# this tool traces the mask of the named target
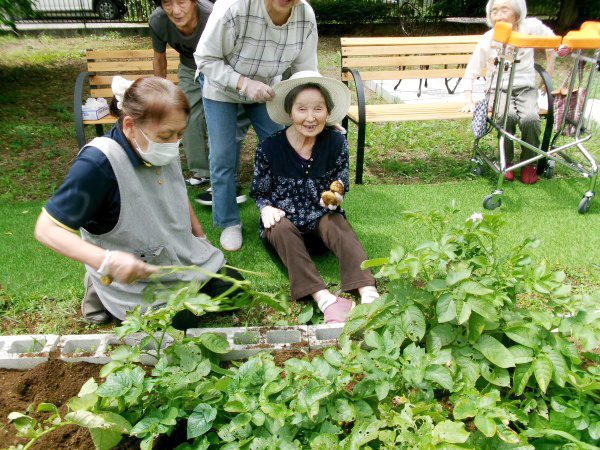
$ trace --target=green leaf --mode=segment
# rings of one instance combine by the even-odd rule
[[[445,323],[445,324],[436,325],[435,327],[431,328],[427,334],[427,351],[431,353],[435,353],[437,351],[453,342],[456,338],[458,332],[456,327],[450,324]]]
[[[427,283],[426,289],[431,292],[444,291],[447,287],[446,281],[442,279],[435,279]]]
[[[531,348],[521,345],[515,345],[508,348],[514,358],[515,364],[524,364],[533,361],[533,351]]]
[[[193,439],[204,434],[211,429],[213,423],[217,415],[217,409],[210,405],[205,403],[199,403],[194,409],[187,422],[187,439]]]
[[[445,294],[441,296],[436,305],[436,312],[437,318],[439,323],[448,322],[456,318],[456,306],[452,296],[449,294]]]
[[[331,419],[337,422],[354,422],[356,419],[356,410],[353,404],[352,404],[346,399],[338,398],[331,402],[327,402],[327,411],[331,417]]]
[[[87,394],[83,396],[70,398],[67,403],[70,411],[83,410],[88,410],[92,408],[96,403],[99,397],[96,393],[90,393],[92,394]]]
[[[346,448],[358,449],[363,448],[369,442],[375,439],[377,439],[379,430],[383,424],[380,420],[373,420],[371,421],[361,421],[354,424],[351,434],[344,441],[349,444]]]
[[[297,402],[300,407],[299,412],[306,412],[310,419],[313,420],[318,413],[320,408],[319,401],[329,396],[332,392],[332,386],[317,386],[319,385],[302,390],[298,395]]]
[[[489,438],[493,437],[496,433],[496,424],[493,419],[480,414],[480,415],[475,416],[474,423],[478,430],[482,432],[485,436]]]
[[[460,301],[462,302],[457,302],[456,307],[457,305],[457,315],[458,317],[457,322],[460,326],[461,325],[468,321],[470,317],[472,311],[470,306],[468,302],[464,302]]]
[[[304,307],[299,315],[297,320],[299,325],[300,324],[304,324],[308,322],[313,316],[314,312],[312,304],[309,304]]]
[[[310,450],[328,450],[335,449],[339,448],[339,442],[338,437],[334,434],[319,434],[316,438],[310,441]]]
[[[377,259],[372,259],[363,261],[361,264],[361,270],[364,270],[369,268],[378,267],[384,265],[388,263],[388,258],[375,258]]]
[[[499,367],[504,368],[514,367],[515,363],[513,355],[503,344],[493,337],[489,335],[482,335],[474,346],[478,350],[492,363]]]
[[[377,349],[385,349],[384,341],[381,335],[377,331],[373,330],[368,330],[365,334],[365,342],[369,347]]]
[[[432,365],[427,368],[425,374],[425,379],[434,382],[438,384],[443,388],[452,391],[454,385],[452,376],[449,371],[445,366],[439,365]]]
[[[81,388],[78,394],[79,397],[82,397],[86,395],[91,393],[95,393],[98,387],[98,385],[95,380],[94,378],[89,378],[84,384]],[[111,363],[106,364],[110,366]],[[100,375],[100,376],[104,378],[104,376]],[[103,368],[106,367],[105,365]]]
[[[497,433],[501,440],[507,443],[516,445],[522,443],[518,435],[514,430],[508,428],[501,422],[496,424]]]
[[[340,367],[344,364],[344,359],[338,350],[333,347],[328,347],[323,353],[324,359],[330,364],[335,367]]]
[[[468,337],[470,342],[475,342],[478,340],[485,328],[485,319],[480,315],[476,313],[472,313],[470,317],[468,325],[469,333]]]
[[[499,318],[496,309],[493,303],[489,300],[485,298],[480,298],[472,296],[468,296],[467,301],[471,308],[471,310],[475,312],[481,316],[485,319],[490,322],[496,322]]]
[[[110,429],[114,430],[114,425],[110,423],[103,417],[99,414],[91,413],[93,412],[80,410],[69,413],[65,416],[65,420],[73,423],[82,427],[92,429],[96,428],[101,429]]]
[[[475,403],[472,399],[467,396],[461,396],[454,402],[453,417],[457,420],[462,420],[471,417],[473,417],[477,414],[478,410]]]
[[[123,367],[124,363],[120,361],[112,361],[102,367],[99,373],[100,378],[105,378],[112,373],[118,369],[122,367]],[[82,395],[81,390],[79,394],[80,395]],[[98,386],[96,383],[96,390]],[[88,382],[90,381],[89,379]],[[95,384],[95,379],[94,382]],[[83,391],[83,386],[82,389]]]
[[[450,443],[464,443],[469,437],[471,434],[464,429],[464,423],[460,422],[455,422],[447,420],[437,424],[433,430],[433,442],[436,444],[445,442]]]
[[[471,359],[463,356],[456,357],[456,362],[462,374],[463,378],[468,385],[473,386],[477,380],[480,376],[480,368],[478,364]]]
[[[113,361],[123,361],[127,360],[132,353],[133,349],[133,348],[127,345],[122,345],[115,348],[115,349],[110,352],[110,356]]]
[[[426,325],[424,316],[421,310],[415,305],[409,305],[401,315],[402,324],[405,331],[409,338],[414,341],[420,341],[424,337],[426,329]]]
[[[391,387],[390,383],[387,381],[381,381],[376,384],[375,389],[376,394],[379,401],[383,401],[388,395],[389,391]]]
[[[522,395],[533,372],[533,368],[532,364],[518,364],[515,368],[513,375],[513,388],[516,395]]]
[[[110,374],[104,383],[100,385],[96,393],[102,397],[118,397],[126,395],[132,387],[131,370],[123,370],[121,371]]]
[[[487,288],[478,282],[472,281],[467,281],[460,286],[464,291],[466,293],[477,296],[483,296],[495,292],[492,290]]]
[[[228,353],[230,349],[228,341],[223,337],[215,333],[207,332],[200,335],[199,340],[201,344],[205,346],[209,350],[218,354],[224,354]]]
[[[600,421],[599,421],[591,423],[588,427],[588,432],[590,436],[593,440],[599,440],[600,438]]]
[[[481,360],[480,363],[481,376],[487,381],[497,386],[506,387],[510,386],[510,377],[509,373],[507,369],[495,366],[492,368],[487,360]]]
[[[108,450],[113,448],[120,442],[122,438],[122,434],[117,431],[112,430],[108,429],[90,429],[90,434],[96,450]]]
[[[128,434],[131,430],[132,426],[129,421],[122,416],[118,414],[111,412],[97,412],[96,415],[102,418],[105,422],[107,427],[114,431],[124,434]]]
[[[546,354],[552,365],[553,369],[553,379],[555,383],[561,387],[565,387],[565,383],[568,377],[569,370],[566,363],[564,356],[560,352],[554,348],[546,348]]]
[[[535,377],[541,390],[545,393],[551,379],[553,371],[552,363],[548,357],[541,353],[537,355],[537,356],[533,362],[533,369]]]
[[[463,280],[468,279],[471,275],[471,269],[466,269],[464,270],[456,271],[452,271],[448,272],[448,274],[446,278],[446,282],[448,286],[452,286]]]
[[[536,334],[531,328],[522,326],[506,328],[504,332],[509,338],[518,343],[528,347],[533,348],[537,345],[537,340]]]

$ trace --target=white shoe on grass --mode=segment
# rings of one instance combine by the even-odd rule
[[[222,231],[220,238],[220,243],[223,249],[227,251],[236,251],[240,249],[243,243],[242,228],[242,224],[239,224],[227,227]]]

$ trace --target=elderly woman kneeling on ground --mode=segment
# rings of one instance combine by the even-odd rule
[[[369,303],[378,297],[374,279],[370,271],[360,269],[360,263],[368,258],[340,207],[344,192],[348,190],[348,146],[345,136],[332,128],[346,115],[350,102],[350,91],[341,81],[322,77],[317,72],[303,71],[295,74],[289,79],[274,85],[275,98],[266,104],[271,120],[289,127],[272,135],[259,145],[256,152],[253,178],[250,194],[255,200],[260,213],[260,234],[267,246],[274,250],[288,270],[292,298],[296,300],[310,295],[317,302],[326,323],[345,322],[345,316],[354,306],[354,301],[333,295],[326,287],[308,251],[311,243],[323,244],[334,253],[340,263],[341,289],[346,292],[357,290],[363,303]]]
[[[225,263],[223,254],[209,243],[188,199],[179,159],[179,143],[187,124],[190,108],[182,91],[170,81],[156,77],[141,78],[132,83],[116,76],[112,84],[114,95],[110,111],[118,118],[117,124],[104,136],[94,139],[80,151],[63,183],[46,204],[36,223],[35,236],[41,243],[58,253],[85,264],[85,294],[82,305],[83,318],[94,323],[105,323],[113,318],[123,320],[127,312],[142,302],[144,288],[148,285],[148,276],[158,271],[160,265],[196,266],[215,274]],[[207,280],[207,275],[193,271],[186,271],[160,279],[167,286],[180,281]],[[201,289],[206,294],[216,296],[230,288],[232,284],[212,277]],[[174,318],[173,325],[181,329],[195,326],[195,317],[188,317],[187,310]],[[242,278],[237,272],[227,267],[229,277]],[[160,306],[161,300],[156,300],[150,307]]]
[[[540,148],[540,131],[541,131],[538,102],[538,90],[536,84],[534,64],[534,49],[522,48],[519,52],[509,109],[506,131],[514,135],[518,123],[521,130],[522,139],[533,146]],[[491,28],[498,22],[510,23],[515,31],[530,35],[553,36],[553,31],[536,18],[526,18],[527,8],[525,0],[489,0],[486,6],[487,23]],[[491,85],[495,68],[494,62],[498,52],[491,47],[493,30],[489,30],[480,40],[467,66],[464,77],[465,89],[465,104],[459,111],[464,112],[472,112],[475,106],[472,98],[473,82],[487,66],[488,89],[495,89],[495,84]],[[522,183],[531,184],[537,182],[536,164],[522,167],[520,177]],[[501,92],[499,117],[504,117],[505,95],[508,85],[509,72],[505,72],[501,87]],[[514,142],[510,139],[504,139],[504,149],[507,165],[511,167],[514,154]],[[546,49],[547,66],[546,71],[551,75],[554,69],[555,51]],[[521,162],[536,156],[533,151],[524,147],[521,151]],[[506,181],[512,181],[514,177],[513,171],[505,173]]]

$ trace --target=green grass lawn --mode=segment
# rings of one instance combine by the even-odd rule
[[[0,130],[3,136],[0,153],[0,333],[39,332],[67,333],[95,329],[78,319],[78,307],[83,291],[83,267],[46,249],[33,239],[33,227],[42,205],[60,183],[77,151],[73,129],[72,92],[75,76],[85,67],[83,55],[86,48],[149,48],[149,37],[122,37],[113,32],[103,36],[71,38],[0,38]],[[457,121],[411,122],[368,126],[364,185],[352,187],[344,203],[349,219],[370,257],[387,256],[392,248],[399,245],[409,249],[428,238],[419,227],[410,227],[402,219],[402,211],[416,209],[439,209],[449,206],[453,199],[461,212],[459,221],[482,209],[482,198],[493,190],[494,178],[488,173],[482,178],[473,177],[468,170],[472,141],[468,120]],[[532,186],[525,186],[518,182],[506,185],[501,211],[509,222],[499,242],[507,248],[530,236],[541,237],[541,244],[536,250],[537,257],[545,257],[552,267],[565,270],[573,282],[585,290],[600,286],[595,268],[600,240],[600,199],[596,199],[587,215],[577,214],[577,206],[588,185],[588,181],[558,167],[555,177]],[[286,274],[264,248],[257,235],[258,212],[251,201],[241,207],[245,239],[243,250],[226,255],[230,264],[264,274],[248,276],[258,289],[272,292],[289,288]],[[214,325],[282,323],[285,318],[265,308],[258,311],[241,311],[231,315],[213,315],[206,318],[206,324]],[[338,78],[340,59],[338,38],[321,38],[319,45],[320,71],[326,75]],[[325,280],[334,290],[338,288],[337,262],[330,254],[315,259]],[[251,175],[255,139],[250,137],[244,147],[240,180],[246,187]],[[219,231],[212,227],[210,209],[195,205],[198,215],[213,243],[218,243]],[[354,178],[356,127],[351,125],[349,132],[351,155],[351,178]],[[585,146],[600,157],[600,145],[597,135]],[[292,304],[293,318],[304,305]],[[494,149],[495,140],[491,136],[486,143]],[[201,191],[192,187],[190,197]],[[373,102],[382,101],[371,96]]]
[[[33,239],[33,227],[42,203],[0,204],[0,253],[3,257],[1,301],[5,303],[7,318],[2,322],[7,331],[23,331],[29,329],[58,332],[83,328],[83,323],[66,319],[73,314],[83,291],[82,284],[83,270],[81,266],[46,249]],[[535,236],[542,240],[535,252],[538,257],[544,257],[552,267],[562,268],[575,280],[590,278],[594,282],[592,264],[598,263],[597,250],[600,246],[600,209],[597,204],[587,215],[580,215],[576,209],[581,194],[587,187],[585,180],[577,179],[543,181],[533,186],[525,186],[519,183],[510,184],[505,191],[504,206],[498,210],[508,221],[500,240],[502,246],[508,248],[519,243],[526,237]],[[429,237],[418,227],[410,227],[402,218],[402,210],[442,208],[454,202],[461,211],[456,220],[464,220],[474,212],[481,212],[481,199],[491,191],[492,183],[487,178],[457,183],[394,185],[366,185],[353,187],[344,204],[347,214],[369,257],[387,256],[392,248],[399,246],[410,249]],[[268,291],[287,290],[287,278],[281,267],[265,250],[257,235],[258,212],[250,201],[241,207],[246,243],[241,251],[227,254],[228,262],[235,266],[262,273],[248,276],[258,289]],[[317,257],[317,264],[328,284],[337,289],[337,263],[331,254]],[[265,320],[284,319],[265,310],[257,314],[238,314],[237,319],[250,324],[261,324]],[[197,211],[210,239],[218,243],[218,230],[212,229],[210,210],[199,206]],[[216,323],[231,324],[230,318],[216,319]],[[293,305],[296,314],[303,305]]]

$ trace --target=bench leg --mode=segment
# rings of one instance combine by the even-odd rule
[[[366,128],[366,123],[358,124],[357,154],[356,171],[355,184],[362,184],[363,180],[364,153],[365,144]]]
[[[96,135],[99,137],[103,136],[104,135],[103,126],[102,124],[96,124],[95,127],[96,131]]]

